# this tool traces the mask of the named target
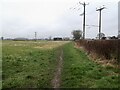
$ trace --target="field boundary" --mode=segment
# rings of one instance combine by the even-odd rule
[[[103,66],[109,66],[115,68],[120,68],[120,67],[116,60],[114,59],[107,59],[104,57],[103,56],[99,57],[98,54],[97,54],[94,52],[90,52],[86,50],[84,46],[78,44],[78,42],[75,42],[74,47],[78,49],[82,49],[80,50],[84,51],[88,58],[96,63],[101,64]]]

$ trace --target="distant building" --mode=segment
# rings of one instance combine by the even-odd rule
[[[61,41],[63,39],[59,37],[56,37],[52,39],[55,41]]]

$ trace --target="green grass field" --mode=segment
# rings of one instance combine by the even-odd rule
[[[116,88],[120,87],[120,83],[118,83],[118,78],[119,74],[118,73],[118,69],[111,67],[102,67],[101,65],[97,64],[91,60],[88,59],[88,58],[83,51],[74,47],[74,43],[73,42],[63,41],[36,41],[38,42],[32,41],[3,41],[2,45],[2,88],[51,88],[53,87],[51,81],[52,81],[54,77],[54,72],[55,74],[57,66],[59,55],[60,57],[60,51],[62,48],[63,52],[63,64],[61,68],[62,70],[60,80],[60,88]]]
[[[26,87],[33,88],[41,88],[48,87],[46,88],[52,87],[51,84],[51,82],[56,65],[56,60],[58,56],[57,53],[59,51],[59,47],[66,42],[49,42],[43,41],[39,42],[30,41],[26,42],[22,41],[3,41],[3,47],[2,45],[3,51],[3,57],[2,55],[3,63],[3,71],[2,75],[3,81],[3,88],[28,88]]]
[[[118,85],[120,88],[120,83],[118,83],[119,78],[118,77],[119,71],[118,69],[106,66],[107,67],[102,67],[101,65],[97,64],[91,60],[88,59],[88,58],[83,51],[74,47],[73,43],[70,43],[64,46],[64,60],[62,76],[62,80],[61,87],[72,88],[118,88]]]

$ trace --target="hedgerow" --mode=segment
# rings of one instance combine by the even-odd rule
[[[101,57],[105,57],[104,58],[109,60],[112,59],[116,59],[114,60],[119,61],[120,59],[120,40],[79,40],[75,42],[78,44],[76,45],[84,47],[85,50],[90,54],[90,53],[94,53]]]

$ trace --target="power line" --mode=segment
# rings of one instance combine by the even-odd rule
[[[99,39],[100,39],[101,27],[101,12],[104,8],[105,9],[104,5],[102,8],[101,6],[98,10],[97,8],[96,11],[99,11]]]
[[[79,7],[79,3],[77,3],[77,4],[70,8],[68,9],[75,10],[77,9],[78,10],[82,9]]]
[[[94,25],[85,25],[87,26],[98,27],[100,26]]]

